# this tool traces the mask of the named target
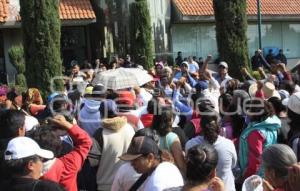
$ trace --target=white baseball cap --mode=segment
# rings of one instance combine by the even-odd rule
[[[20,159],[36,155],[43,158],[47,159],[51,159],[54,158],[54,155],[52,151],[41,149],[37,143],[33,140],[27,137],[17,137],[9,141],[7,148],[5,152],[5,160],[13,160]]]
[[[33,130],[33,128],[39,125],[39,122],[38,121],[35,117],[31,116],[27,116],[26,114],[25,118],[25,122],[24,126],[26,130],[26,132]]]
[[[220,66],[224,66],[222,67],[228,68],[228,64],[224,61],[221,61],[218,66],[219,67]]]

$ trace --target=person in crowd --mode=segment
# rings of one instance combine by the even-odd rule
[[[223,180],[225,184],[226,190],[231,191],[235,191],[234,182],[234,178],[232,170],[236,165],[237,161],[237,154],[233,142],[219,135],[220,129],[217,115],[203,115],[201,119],[202,135],[194,138],[190,140],[186,143],[185,150],[188,154],[189,149],[196,145],[207,144],[211,144],[216,150],[218,154],[217,172],[217,176]]]
[[[92,65],[92,64],[87,61],[85,61],[84,66],[84,72],[86,76],[85,81],[89,83],[91,83],[94,76],[94,71]]]
[[[180,140],[177,134],[173,132],[172,133],[173,116],[173,112],[172,107],[163,107],[160,112],[155,115],[154,116],[153,120],[152,129],[157,131],[160,138],[159,141],[159,147],[160,149],[169,151],[172,155],[174,157],[175,163],[182,173],[183,175],[185,172],[185,164],[184,159],[183,152]]]
[[[41,127],[33,133],[33,139],[43,148],[50,150],[54,153],[55,158],[51,159],[44,163],[43,174],[42,179],[51,180],[56,182],[62,185],[69,191],[77,191],[77,174],[81,168],[86,158],[92,144],[92,142],[88,134],[77,125],[74,125],[66,120],[62,115],[58,115],[53,118],[49,120],[51,126],[43,126]],[[71,151],[66,154],[62,155],[62,141],[59,135],[55,132],[58,128],[65,131],[69,134],[72,139],[74,146]]]
[[[14,138],[17,137],[25,136],[26,129],[25,128],[25,115],[23,112],[16,110],[5,110],[7,111],[3,111],[0,115],[0,180],[7,179],[6,174],[4,168],[4,163],[3,165],[4,158],[3,158],[5,150],[9,141]]]
[[[219,83],[221,85],[223,81],[228,79],[232,79],[233,78],[229,76],[228,73],[228,64],[226,62],[222,61],[218,66],[218,72],[213,74],[213,76]]]
[[[292,78],[296,85],[297,84],[299,87],[300,85],[300,64],[298,64],[298,65],[295,69],[297,70],[292,74]]]
[[[291,166],[288,170],[288,180],[291,190],[292,191],[296,191],[300,190],[300,164],[298,163],[299,164],[295,164]]]
[[[152,126],[152,125],[154,114],[158,112],[156,109],[157,108],[158,108],[157,104],[159,104],[153,99],[149,101],[147,107],[147,113],[143,114],[142,114],[140,119],[143,124],[145,128],[151,128]]]
[[[189,56],[188,59],[189,68],[189,72],[191,75],[195,75],[197,74],[199,70],[199,66],[197,62],[195,61],[194,60],[192,56]]]
[[[25,95],[23,107],[26,112],[34,116],[38,115],[39,113],[40,112],[44,110],[46,106],[44,105],[43,104],[43,100],[41,95],[38,89],[34,88],[29,88],[26,93]]]
[[[7,94],[6,107],[8,109],[19,110],[25,113],[25,114],[29,114],[24,110],[22,109],[23,105],[23,95],[21,90],[16,88],[12,88]]]
[[[106,91],[103,85],[99,84],[94,87],[92,87],[92,91],[91,94],[86,94],[85,97],[82,108],[79,113],[78,117],[78,121],[81,128],[82,128],[92,137],[97,129],[100,128],[101,123],[100,112],[99,110],[101,101],[105,100],[106,96]]]
[[[268,52],[268,54],[266,56],[266,61],[270,64],[272,64],[273,63],[275,58],[273,53],[273,49],[269,49]]]
[[[277,143],[277,135],[278,130],[281,126],[281,122],[279,118],[275,114],[274,109],[271,104],[266,101],[260,99],[256,99],[251,101],[250,107],[247,111],[247,114],[250,120],[250,122],[245,130],[244,129],[240,137],[239,148],[239,157],[240,165],[242,173],[242,178],[244,179],[254,174],[263,175],[263,170],[260,158],[265,148],[273,144]]]
[[[126,162],[119,168],[114,178],[114,180],[111,191],[121,191],[121,190],[125,191],[129,191],[141,175],[135,171],[132,165],[128,162]],[[159,138],[156,132],[149,128],[143,128],[145,129],[138,130],[135,134],[133,138],[133,139],[136,137],[148,137],[152,139],[158,144]],[[161,159],[164,160],[164,158]]]
[[[129,68],[133,67],[134,64],[132,63],[131,58],[129,54],[127,54],[125,58],[124,64],[120,65],[122,66],[120,67]]]
[[[113,181],[115,175],[118,169],[118,168],[124,163],[117,158],[126,152],[131,140],[134,135],[134,129],[127,121],[126,117],[121,117],[117,116],[117,107],[116,103],[112,100],[107,100],[100,103],[100,112],[102,120],[102,133],[95,139],[102,140],[102,143],[99,143],[100,148],[101,156],[97,171],[96,178],[97,186],[97,190],[102,191],[110,191]]]
[[[221,179],[217,177],[216,172],[217,165],[219,160],[217,151],[209,144],[204,144],[200,145],[196,145],[190,148],[187,154],[186,158],[187,164],[186,181],[184,186],[167,189],[164,191],[208,191],[206,190],[215,191],[225,191],[226,189]]]
[[[283,52],[283,49],[280,49],[278,54],[276,55],[275,59],[279,60],[280,61],[286,65],[287,65],[287,59]]]
[[[178,53],[177,51],[177,56],[175,60],[176,66],[180,66],[183,61],[182,53],[180,50]]]
[[[297,159],[294,152],[293,151],[289,146],[282,144],[275,144],[270,146],[265,149],[262,155],[262,163],[264,167],[264,174],[265,174],[263,186],[264,187],[264,191],[292,191],[291,187],[295,186],[288,183],[288,174],[289,168],[296,164],[297,163]]]
[[[257,70],[258,68],[263,66],[262,61],[263,63],[261,56],[262,55],[260,55],[258,50],[256,50],[254,54],[255,55],[251,57],[251,62],[252,68],[253,70]]]
[[[121,156],[120,159],[126,161],[130,161],[132,165],[136,172],[142,174],[140,178],[137,180],[133,186],[135,189],[133,190],[154,191],[161,191],[168,188],[182,186],[184,181],[180,172],[176,166],[169,162],[162,162],[161,156],[161,152],[158,146],[154,140],[150,138],[145,136],[146,137],[137,137],[133,138],[128,149],[126,153]]]
[[[6,171],[9,177],[9,180],[1,185],[1,189],[5,190],[16,191],[36,191],[34,190],[43,191],[61,191],[65,190],[59,185],[51,181],[45,180],[39,180],[43,172],[43,160],[52,159],[54,156],[52,152],[48,150],[41,149],[37,143],[33,140],[29,138],[25,137],[16,137],[9,141],[4,155]]]
[[[288,133],[290,129],[288,122],[287,110],[286,106],[283,105],[281,99],[280,99],[276,97],[272,97],[268,99],[268,103],[269,101],[272,105],[274,109],[276,115],[281,121],[281,127],[278,131],[278,143],[283,143],[287,144],[288,138]]]
[[[299,126],[300,122],[300,94],[299,92],[292,95],[291,96],[288,100],[287,106],[288,110],[288,117],[290,121],[289,123],[290,129],[289,133],[288,134],[288,144],[294,151],[297,157],[298,161],[300,161],[300,148],[299,144],[300,136],[300,130]]]
[[[144,127],[143,124],[140,119],[141,114],[141,110],[138,108],[138,104],[136,102],[136,98],[133,92],[124,90],[125,91],[119,91],[117,92],[118,96],[116,99],[116,101],[118,108],[118,114],[119,116],[123,116],[127,118],[127,122],[136,130],[145,128]]]
[[[77,61],[76,61],[72,63],[71,68],[72,66],[71,74],[70,79],[71,77],[71,82],[80,82],[84,81],[85,78],[86,80],[86,74],[81,71],[80,72],[80,67]]]
[[[221,127],[220,134],[225,137],[231,140],[233,139],[233,133],[232,120],[232,116],[229,112],[229,109],[233,99],[233,95],[227,93],[222,95],[219,98],[219,105],[220,115],[222,116],[221,123]]]
[[[174,71],[174,79],[178,80],[183,77],[186,77],[187,79],[188,75],[191,75],[187,72],[189,71],[189,66],[188,62],[184,61],[179,65],[180,68],[178,69],[180,70]]]
[[[196,114],[195,115],[191,120],[186,122],[183,129],[185,134],[188,139],[189,140],[195,137],[200,135],[202,131],[201,123],[201,117],[205,115],[214,113],[215,111],[214,105],[211,100],[201,97],[201,94],[196,94],[193,96],[193,100],[195,107],[194,109]]]

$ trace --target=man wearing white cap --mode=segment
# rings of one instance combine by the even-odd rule
[[[20,191],[56,191],[60,191],[64,190],[63,188],[54,182],[42,180],[38,180],[42,175],[43,164],[42,160],[52,159],[54,156],[52,152],[48,150],[41,149],[37,143],[33,140],[29,138],[25,137],[18,137],[9,141],[8,145],[4,154],[5,166],[10,177],[9,181],[1,184],[1,190]]]
[[[219,82],[220,86],[224,80],[229,80],[233,78],[229,76],[228,73],[228,64],[225,62],[223,61],[222,60],[218,66],[218,72],[213,74],[213,77]]]
[[[288,142],[289,146],[293,149],[297,157],[298,163],[300,160],[300,131],[299,127],[300,121],[300,92],[298,92],[294,94],[289,98],[286,99],[288,99],[287,103],[288,113],[288,116],[290,120],[289,124],[290,128],[290,130],[288,136]],[[285,104],[287,104],[286,103],[282,103]]]

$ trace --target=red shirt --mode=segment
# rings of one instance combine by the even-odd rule
[[[246,178],[252,175],[257,174],[261,165],[261,158],[263,151],[263,147],[265,140],[264,136],[258,131],[254,131],[250,133],[247,139],[248,143],[248,148],[249,146],[248,153],[248,164],[244,174],[244,178]]]
[[[54,164],[50,168],[43,176],[42,179],[51,180],[60,184],[65,187],[66,190],[71,191],[77,191],[77,173],[81,168],[87,156],[89,151],[92,144],[92,141],[87,133],[77,125],[74,125],[70,130],[69,128],[68,133],[71,137],[74,142],[74,147],[72,151],[65,155],[61,157],[56,159]]]

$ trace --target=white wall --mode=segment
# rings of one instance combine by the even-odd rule
[[[178,51],[182,51],[184,57],[192,55],[199,57],[206,57],[207,54],[213,54],[216,58],[217,54],[217,46],[215,34],[215,27],[213,23],[206,23],[202,24],[174,24],[171,29],[172,41],[172,51],[175,56]],[[263,23],[262,28],[262,43],[263,47],[276,47],[283,50],[285,54],[292,64],[294,64],[294,60],[300,60],[300,23],[284,22],[272,22],[270,23]],[[248,26],[247,36],[248,38],[249,56],[253,56],[254,51],[258,49],[258,32],[257,25],[251,22]]]

